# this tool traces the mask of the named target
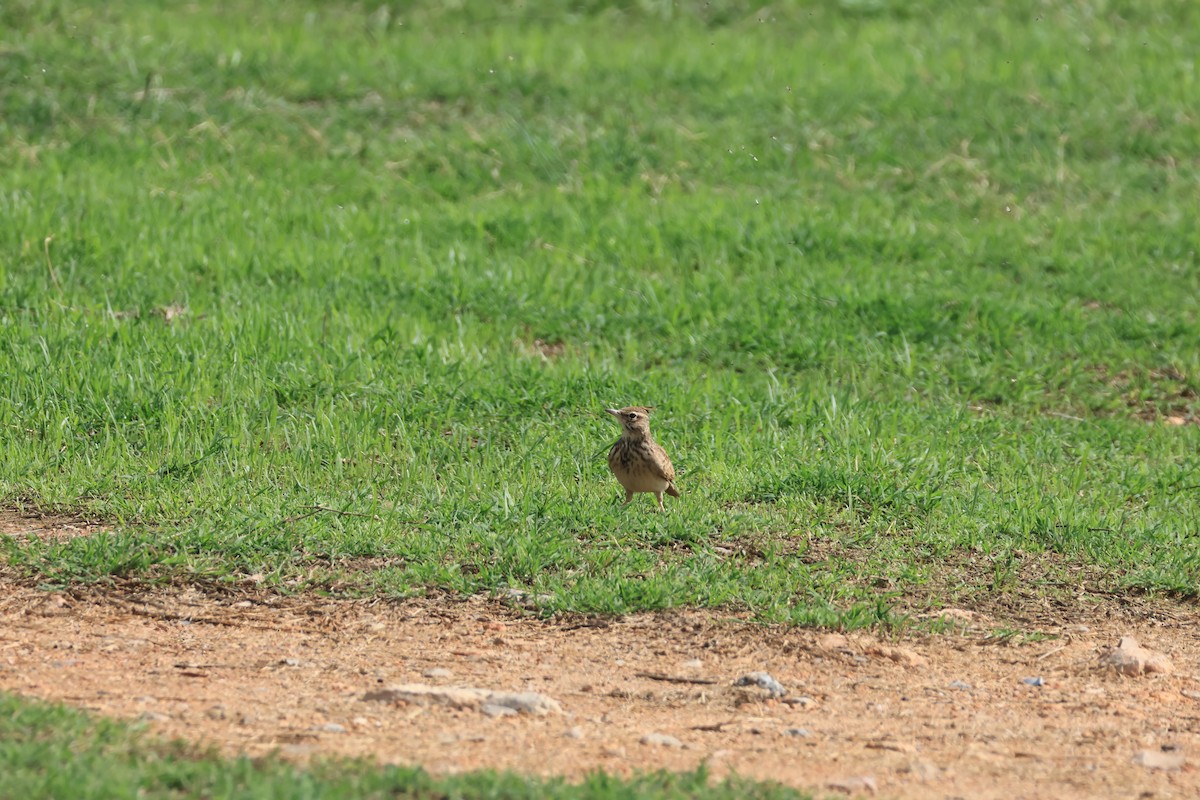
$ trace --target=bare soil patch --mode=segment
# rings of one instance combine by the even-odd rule
[[[75,516],[49,515],[33,511],[25,512],[0,509],[0,535],[9,535],[21,538],[34,538],[46,540],[63,540],[93,535],[107,529],[99,522]]]
[[[1200,797],[1200,612],[1192,605],[1115,599],[1102,607],[1044,608],[1023,617],[1025,635],[1011,635],[1013,619],[958,612],[959,633],[893,638],[766,626],[712,612],[680,611],[606,620],[567,618],[542,621],[488,599],[436,597],[397,602],[289,598],[262,592],[113,587],[48,594],[0,575],[0,690],[145,722],[158,734],[212,744],[231,754],[280,754],[301,761],[314,756],[364,756],[383,762],[419,764],[437,774],[489,768],[576,778],[596,768],[620,774],[641,770],[691,769],[705,761],[717,777],[730,771],[826,794],[839,784],[871,790],[855,780],[870,776],[880,798]],[[396,683],[538,692],[560,702],[562,714],[493,716],[471,709],[364,700],[365,695]],[[1170,657],[1176,670],[1168,675],[1123,676],[1097,667],[1099,653],[1127,634]],[[766,671],[788,690],[782,698],[735,681],[752,671]]]
[[[48,594],[10,583],[0,586],[0,689],[148,722],[159,734],[215,744],[228,753],[367,756],[386,762],[421,764],[437,774],[487,767],[578,777],[589,770],[687,769],[706,761],[717,775],[729,771],[817,790],[856,777],[870,776],[886,797],[1195,797],[1200,791],[1194,760],[1200,753],[1200,682],[1195,613],[1066,624],[1055,640],[1016,642],[975,631],[894,641],[759,625],[699,612],[650,613],[612,621],[526,619],[489,601],[437,599],[379,603],[204,594],[194,589]],[[387,684],[417,683],[540,692],[561,702],[563,715],[489,717],[477,711],[364,701],[362,696]],[[1098,651],[1127,631],[1173,658],[1173,675],[1127,678],[1096,669]],[[733,686],[739,676],[766,670],[789,690],[784,698],[771,698],[763,688]],[[1177,770],[1152,770],[1134,760],[1140,752],[1165,749],[1189,759]],[[648,734],[673,736],[683,747],[641,743]],[[1022,682],[1038,676],[1045,686]]]

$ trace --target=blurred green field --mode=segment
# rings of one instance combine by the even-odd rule
[[[545,609],[615,613],[688,604],[746,609],[765,619],[849,627],[895,620],[895,605],[927,607],[1008,592],[1030,558],[1050,593],[1071,565],[1098,567],[1103,589],[1197,594],[1199,320],[1197,114],[1200,11],[1190,2],[971,3],[593,4],[167,4],[8,2],[0,13],[0,375],[0,496],[7,505],[77,511],[115,523],[115,534],[58,544],[5,540],[8,562],[48,586],[123,577],[233,580],[257,574],[276,587],[402,596],[437,586],[470,593],[512,587],[549,595]],[[658,405],[655,430],[679,466],[684,497],[659,516],[646,498],[625,510],[601,454],[617,433],[603,407],[631,403]]]

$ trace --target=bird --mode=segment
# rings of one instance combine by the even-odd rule
[[[664,511],[663,493],[677,498],[681,496],[674,484],[676,476],[675,470],[667,453],[652,437],[649,427],[649,414],[655,407],[630,406],[618,409],[605,409],[622,424],[622,435],[613,445],[608,454],[608,466],[625,490],[624,506],[628,504],[636,493],[654,493],[660,509]]]

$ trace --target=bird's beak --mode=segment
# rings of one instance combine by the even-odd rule
[[[615,417],[619,416],[620,413],[618,409],[605,409],[607,413],[611,414]]]

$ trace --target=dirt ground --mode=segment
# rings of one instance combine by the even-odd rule
[[[224,752],[263,755],[274,751],[301,761],[316,755],[362,756],[449,773],[486,767],[574,777],[596,769],[623,774],[639,770],[693,768],[705,761],[717,777],[731,771],[812,791],[896,798],[1192,798],[1200,796],[1200,613],[1194,605],[1114,600],[1110,607],[1076,609],[1038,628],[1050,637],[995,635],[1014,621],[951,611],[959,632],[888,639],[871,634],[839,634],[759,624],[714,612],[680,611],[606,620],[575,618],[540,621],[494,600],[439,597],[388,603],[284,597],[258,591],[128,588],[45,593],[0,574],[0,691],[61,702],[120,718],[144,721],[157,734],[214,744]],[[562,713],[491,716],[476,709],[363,699],[370,693],[397,683],[538,692],[559,701]],[[1097,667],[1099,653],[1127,634],[1172,659],[1173,673],[1127,677]],[[0,534],[86,535],[91,529],[67,520],[24,519],[8,513],[0,518]],[[782,697],[734,681],[753,671],[766,671],[787,690]]]

